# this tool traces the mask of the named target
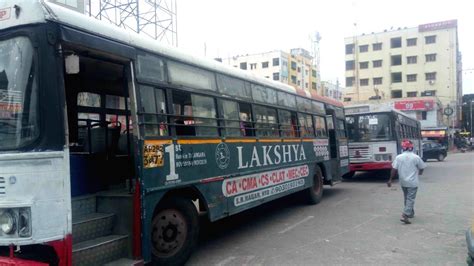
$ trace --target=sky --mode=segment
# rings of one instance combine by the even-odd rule
[[[275,0],[177,0],[178,26],[178,47],[194,54],[212,58],[259,53],[275,50],[287,50],[300,47],[311,50],[310,36],[318,31],[322,38],[320,42],[320,64],[322,80],[334,82],[338,79],[344,85],[345,77],[344,38],[364,33],[379,32],[392,28],[416,27],[421,24],[454,19],[458,20],[459,45],[463,60],[463,94],[474,93],[474,34],[472,34],[474,19],[471,2],[466,0],[433,1],[413,0],[384,1],[380,0],[335,0],[331,1],[289,0],[285,1]]]

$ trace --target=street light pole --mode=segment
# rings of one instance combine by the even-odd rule
[[[471,138],[474,137],[473,132],[473,128],[472,121],[473,123],[472,112],[472,108],[473,100],[471,100],[470,103],[470,134]]]

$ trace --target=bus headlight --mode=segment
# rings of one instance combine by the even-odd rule
[[[381,161],[382,159],[382,155],[378,154],[375,154],[375,160],[377,161]]]
[[[382,156],[384,161],[389,161],[390,160],[389,156],[390,158],[389,154],[385,154]]]
[[[11,212],[7,210],[0,214],[0,227],[3,233],[6,234],[10,234],[14,233],[15,226],[16,222],[14,217],[11,213]]]

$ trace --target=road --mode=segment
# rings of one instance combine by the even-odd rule
[[[323,201],[319,205],[310,206],[302,204],[297,197],[290,196],[214,223],[206,223],[202,224],[201,237],[197,249],[189,260],[188,265],[248,265],[371,264],[401,264],[464,265],[466,256],[465,231],[474,219],[474,153],[449,154],[444,162],[430,161],[422,177],[415,207],[416,215],[411,225],[404,225],[399,221],[404,197],[397,181],[390,189],[385,185],[386,179],[362,173],[353,181],[340,183],[333,187],[325,188]]]

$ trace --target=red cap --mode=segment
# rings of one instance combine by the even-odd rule
[[[409,149],[413,149],[414,145],[413,144],[410,140],[405,139],[404,141],[403,139],[401,146],[402,144],[402,149],[405,150]]]

